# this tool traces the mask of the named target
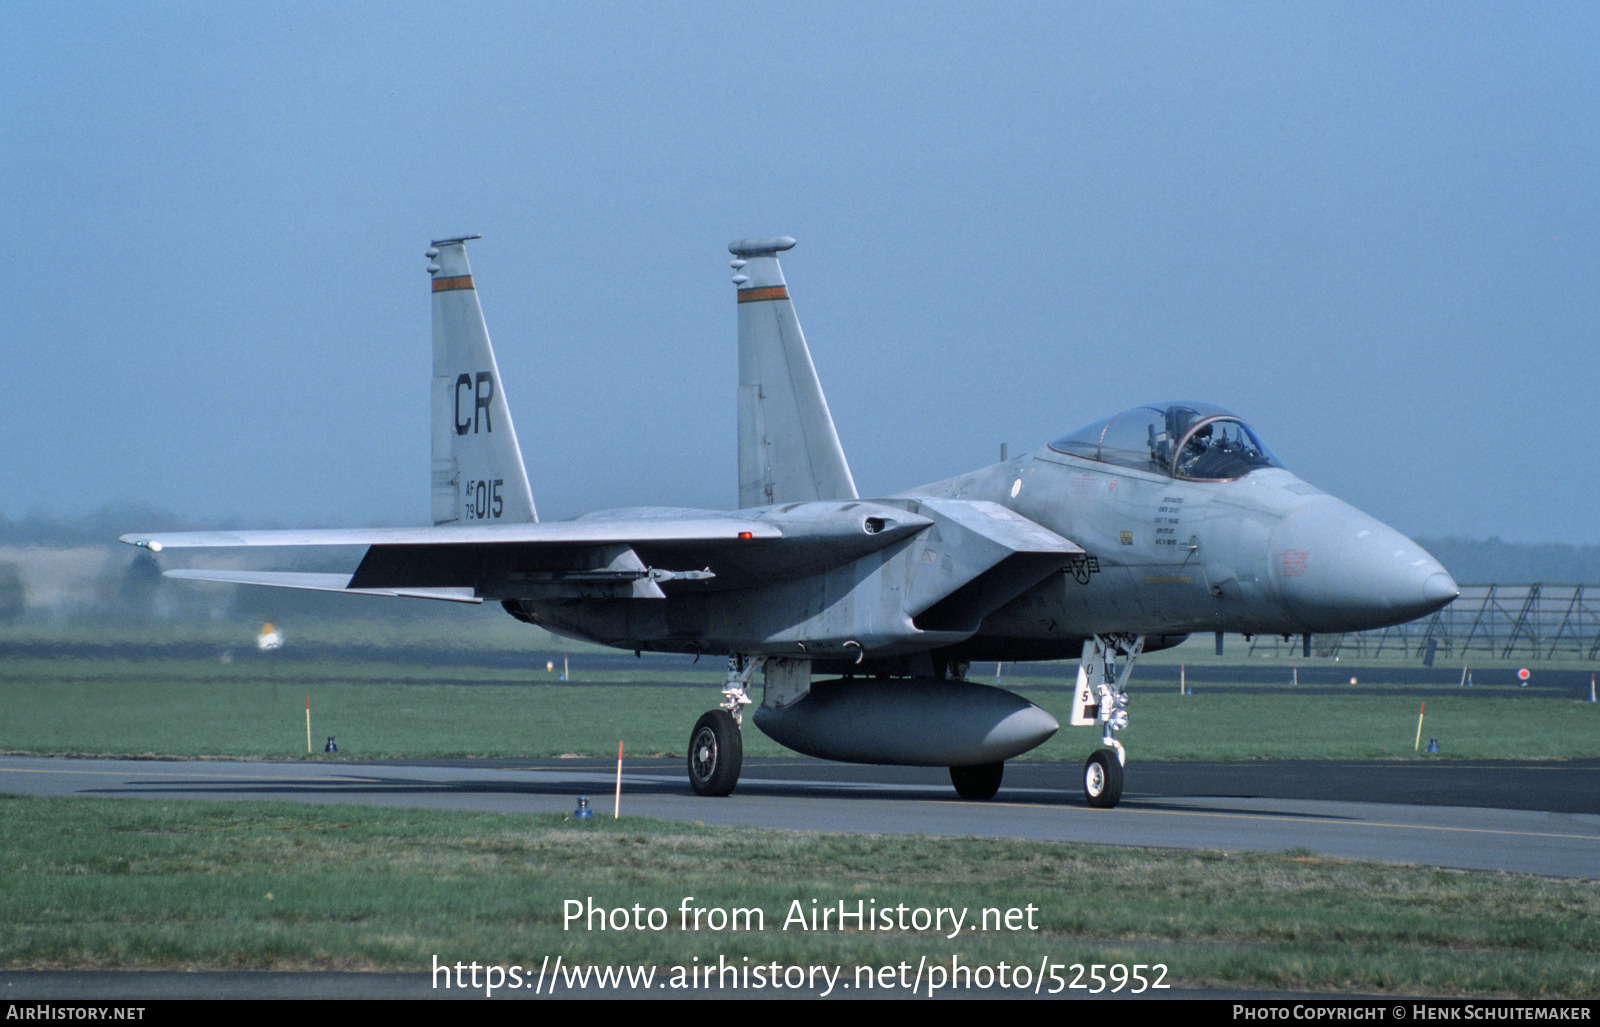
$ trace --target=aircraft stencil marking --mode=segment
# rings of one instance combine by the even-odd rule
[[[483,432],[488,433],[494,431],[490,415],[490,405],[495,391],[493,377],[487,371],[479,371],[475,376],[465,373],[460,374],[456,380],[455,397],[456,431],[458,435],[478,432],[481,426]],[[467,390],[470,416],[466,421],[461,418],[463,389]]]
[[[501,492],[501,487],[504,483],[504,479],[495,479],[491,481],[479,480],[466,482],[463,489],[463,519],[474,520],[497,519],[501,517],[504,510],[504,498]]]
[[[971,662],[1079,659],[1071,723],[1100,728],[1102,745],[1085,762],[1082,788],[1090,806],[1115,807],[1122,792],[1128,680],[1141,652],[1175,645],[1193,632],[1302,635],[1375,629],[1425,616],[1457,596],[1455,581],[1432,557],[1396,531],[1292,475],[1239,417],[1207,403],[1176,401],[1137,407],[1082,428],[1027,455],[878,499],[859,496],[777,258],[796,244],[789,236],[732,242],[738,345],[736,510],[630,507],[557,522],[540,522],[465,251],[471,236],[436,240],[428,252],[433,308],[431,528],[135,533],[122,540],[160,554],[186,548],[364,546],[364,556],[350,574],[176,567],[164,572],[177,578],[469,603],[497,602],[514,618],[558,633],[623,649],[726,656],[721,705],[701,717],[689,735],[689,784],[702,795],[728,795],[739,781],[745,706],[762,732],[802,753],[835,760],[948,767],[955,790],[967,799],[991,799],[1002,784],[1004,761],[1040,745],[1060,728],[1054,717],[1017,694],[966,680]],[[758,706],[747,692],[758,670],[765,690]]]

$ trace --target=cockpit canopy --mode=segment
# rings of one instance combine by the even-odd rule
[[[1211,404],[1183,401],[1137,407],[1093,424],[1051,443],[1055,451],[1089,459],[1189,480],[1229,480],[1241,477],[1258,468],[1283,466],[1240,418]]]

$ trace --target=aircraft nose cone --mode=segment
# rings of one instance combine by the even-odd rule
[[[1460,592],[1453,578],[1431,555],[1402,534],[1343,502],[1329,497],[1311,502],[1289,514],[1273,534],[1271,555],[1283,602],[1308,631],[1319,632],[1355,631],[1390,626],[1425,616],[1455,599]]]
[[[1440,608],[1457,598],[1460,594],[1458,585],[1449,573],[1442,569],[1428,577],[1423,586],[1423,594],[1434,610]]]

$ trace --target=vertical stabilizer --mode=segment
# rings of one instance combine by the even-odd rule
[[[433,319],[432,449],[432,516],[434,524],[475,523],[525,523],[537,521],[531,491],[465,250],[465,243],[479,236],[436,240],[426,254],[431,260]]]
[[[857,491],[775,254],[795,246],[795,239],[786,237],[731,242],[738,306],[739,379],[738,392],[738,446],[739,506],[743,508],[802,501],[857,498]]]

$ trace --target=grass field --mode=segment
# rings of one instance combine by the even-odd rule
[[[1600,990],[1600,891],[1590,883],[1387,866],[1288,854],[1153,851],[989,840],[825,835],[599,819],[583,826],[555,815],[521,816],[278,804],[0,798],[0,845],[9,869],[0,879],[0,964],[8,968],[101,967],[428,969],[433,961],[535,966],[547,955],[574,964],[684,965],[729,962],[879,966],[930,961],[1033,967],[1080,964],[1164,965],[1168,985],[1441,995],[1596,996]],[[812,902],[965,909],[971,917],[962,931],[783,929],[795,901],[808,911]],[[598,930],[564,923],[567,899],[664,911],[664,930]],[[682,930],[678,910],[689,896],[696,907],[762,909],[761,930]],[[1030,907],[1035,927],[971,929],[984,911]]]
[[[326,736],[338,737],[341,758],[606,755],[622,740],[637,755],[682,754],[694,719],[719,701],[720,674],[713,668],[672,672],[605,670],[565,684],[546,671],[470,665],[421,666],[391,662],[234,660],[93,656],[7,659],[0,667],[0,752],[289,758],[306,756],[305,702],[311,700],[313,750],[320,754]],[[1344,694],[1214,681],[1190,695],[1134,680],[1125,743],[1138,759],[1413,758],[1420,704],[1411,687],[1370,679],[1360,693]],[[1600,705],[1532,690],[1475,688],[1427,699],[1423,741],[1438,737],[1445,758],[1549,759],[1600,756]],[[1011,675],[1005,683],[1068,723],[1071,696],[1061,680]],[[1068,728],[1024,758],[1079,759],[1098,743],[1096,730]],[[787,752],[753,729],[745,733],[746,752],[753,757]],[[676,679],[684,687],[662,687],[662,679]]]

